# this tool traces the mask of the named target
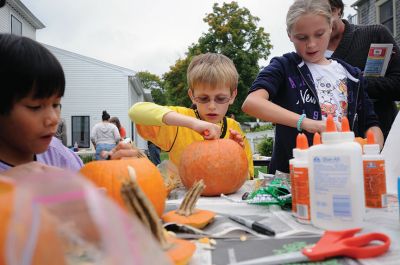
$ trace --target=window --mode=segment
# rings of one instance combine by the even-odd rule
[[[72,140],[71,144],[74,145],[75,142],[77,142],[79,147],[82,148],[89,148],[90,146],[90,123],[89,116],[72,116]]]
[[[22,36],[22,24],[17,18],[12,15],[11,16],[11,33],[15,35]]]
[[[393,4],[393,0],[382,0],[377,2],[377,22],[387,27],[394,36],[395,32],[394,25],[395,25],[394,20],[394,16],[393,9],[394,11]]]

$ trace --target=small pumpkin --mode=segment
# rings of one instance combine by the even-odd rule
[[[46,211],[42,210],[40,213],[40,230],[36,241],[31,264],[35,265],[50,264],[65,264],[63,257],[64,257],[64,252],[51,216]],[[5,253],[7,235],[10,228],[10,219],[13,213],[14,199],[14,184],[0,180],[0,264],[6,264]]]
[[[131,179],[123,181],[121,188],[121,195],[123,199],[128,207],[128,211],[137,216],[139,220],[143,223],[145,227],[149,229],[157,240],[171,261],[176,265],[185,265],[189,262],[195,251],[196,247],[194,243],[181,239],[175,237],[166,232],[162,225],[160,220],[156,215],[154,208],[149,202],[148,198],[144,194],[137,182],[137,176],[135,171],[132,167],[128,167],[128,171]]]
[[[201,193],[205,188],[204,181],[200,180],[201,181],[196,182],[186,194],[178,210],[173,210],[166,213],[161,217],[164,222],[172,222],[174,223],[188,225],[201,229],[203,228],[214,219],[216,213],[208,210],[195,209],[195,205]]]
[[[151,161],[146,158],[130,158],[132,159],[110,160],[93,161],[84,165],[84,166],[79,172],[92,181],[99,187],[104,187],[106,190],[108,195],[113,198],[116,202],[124,208],[127,208],[121,196],[120,190],[123,181],[129,179],[128,166],[130,166],[134,168],[136,172],[139,185],[153,205],[158,215],[161,216],[164,210],[166,198],[166,191],[163,180],[160,173]]]
[[[188,189],[198,180],[203,179],[206,186],[201,195],[206,196],[219,196],[221,193],[228,194],[236,192],[243,184],[247,178],[248,174],[248,163],[246,154],[243,148],[236,142],[230,139],[218,139],[214,140],[208,140],[195,142],[186,147],[182,154],[179,168],[179,172],[183,185]]]

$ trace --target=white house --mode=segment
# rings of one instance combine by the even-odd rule
[[[146,148],[146,143],[138,136],[132,123],[131,123],[127,114],[131,105],[139,101],[147,101],[151,100],[150,92],[144,90],[134,71],[71,52],[47,45],[45,45],[57,58],[62,65],[66,79],[66,90],[62,102],[62,117],[66,120],[68,144],[71,145],[77,142],[80,147],[89,147],[90,143],[90,129],[97,123],[101,121],[102,111],[105,110],[112,116],[116,116],[120,119],[122,126],[127,130],[127,136],[132,138],[140,148]]]
[[[134,103],[140,101],[152,101],[150,91],[145,91],[140,81],[133,70],[127,69],[55,47],[45,45],[57,58],[60,62],[64,70],[66,79],[66,89],[65,94],[62,100],[62,117],[66,120],[68,145],[72,145],[76,142],[82,147],[86,148],[90,146],[90,130],[96,123],[101,121],[102,110],[107,110],[111,116],[116,116],[120,119],[122,126],[127,130],[127,136],[133,139],[138,147],[142,149],[146,149],[147,145],[145,141],[137,135],[135,128],[128,118],[127,113],[130,106]],[[30,12],[26,6],[19,0],[6,0],[6,5],[0,8],[0,32],[6,32],[24,36],[34,39],[36,39],[36,30],[44,28],[44,24]]]
[[[19,0],[7,0],[5,5],[0,8],[0,32],[5,33],[12,33],[17,35],[24,36],[34,39],[36,39],[36,30],[41,29],[45,27],[43,23],[31,13],[27,7]]]

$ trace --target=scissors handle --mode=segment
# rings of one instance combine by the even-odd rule
[[[302,250],[302,253],[308,257],[311,261],[320,261],[330,257],[345,256],[358,259],[363,258],[375,257],[384,253],[390,248],[390,238],[384,234],[378,233],[371,233],[358,236],[354,236],[354,234],[360,231],[360,228],[341,231],[326,231],[323,236],[316,245],[310,248],[306,248]],[[373,241],[379,241],[383,244],[375,245],[368,245]]]

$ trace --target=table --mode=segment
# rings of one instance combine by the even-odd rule
[[[261,158],[255,159],[253,157],[253,165],[256,166],[266,166],[268,167],[270,163],[271,159],[271,157],[265,156],[263,157],[259,157]]]
[[[218,242],[215,250],[204,249],[196,240],[197,251],[188,265],[203,265],[214,264],[219,265],[218,260],[225,260],[220,264],[228,264],[235,260],[239,261],[243,260],[243,255],[258,255],[256,257],[266,255],[264,251],[260,251],[264,248],[257,247],[260,243],[266,247],[271,245],[276,246],[280,244],[278,241],[293,242],[297,243],[300,235],[305,241],[310,240],[318,240],[319,236],[323,231],[311,225],[300,224],[291,216],[290,212],[283,211],[277,206],[267,207],[269,206],[251,205],[241,201],[242,194],[253,187],[255,181],[247,181],[243,187],[237,192],[224,198],[218,197],[201,197],[195,208],[215,211],[217,215],[213,228],[206,227],[204,231],[211,231],[216,225],[228,230],[229,223],[224,225],[224,221],[221,221],[225,214],[231,214],[248,216],[255,220],[266,224],[273,228],[277,233],[276,239],[272,239],[267,237],[253,237],[244,242],[222,239],[218,240],[222,250],[225,251],[224,257],[217,256],[218,251]],[[390,251],[382,256],[371,259],[358,260],[359,264],[374,265],[398,265],[400,258],[400,234],[399,205],[397,200],[397,196],[390,196],[389,207],[386,209],[368,209],[365,216],[363,232],[381,232],[389,235],[392,241]],[[175,207],[180,204],[180,199],[174,200],[167,200],[167,209]],[[338,264],[346,264],[346,259],[341,259]],[[291,228],[285,232],[284,229]],[[257,242],[253,240],[263,240]],[[238,247],[242,249],[235,249]]]

